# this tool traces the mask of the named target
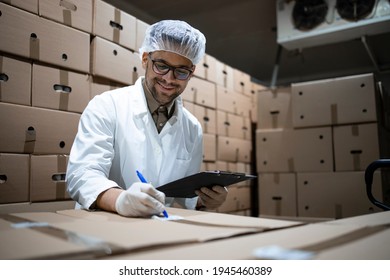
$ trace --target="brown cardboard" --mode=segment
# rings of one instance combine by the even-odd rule
[[[4,103],[0,103],[0,126],[5,133],[0,133],[0,151],[11,153],[53,154],[69,154],[77,130],[80,114],[40,108]]]
[[[29,155],[21,154],[12,154],[0,153],[0,203],[4,203],[25,202],[29,200]]]
[[[99,37],[94,37],[91,44],[92,59],[91,62],[91,71],[93,75],[105,78],[127,85],[134,84],[138,76],[137,72],[140,59],[138,55],[119,45]]]
[[[232,90],[219,85],[217,85],[216,88],[216,108],[219,110],[228,112],[234,114],[236,113],[236,95],[234,91]]]
[[[0,214],[6,214],[24,212],[55,212],[60,210],[71,209],[75,209],[75,201],[71,200],[66,200],[62,201],[37,202],[32,203],[30,202],[21,202],[4,204],[0,204]]]
[[[284,129],[256,130],[256,149],[257,173],[268,172],[285,172],[318,171],[333,171],[333,161],[332,132],[330,127],[321,127],[317,128],[293,129]]]
[[[128,49],[135,51],[136,45],[136,18],[133,16],[101,0],[95,0],[94,3],[93,28],[93,34],[106,39],[110,41],[120,45]]]
[[[218,60],[216,62],[216,84],[223,87],[224,88],[234,91],[234,69],[230,66]]]
[[[335,171],[364,171],[370,163],[380,158],[379,146],[378,125],[377,123],[373,123],[369,124],[359,124],[343,126],[334,126],[333,131],[335,158]]]
[[[249,118],[251,114],[252,105],[252,101],[250,97],[242,94],[236,93],[233,95],[236,97],[234,97],[236,101],[235,111],[234,113],[241,116],[247,117]]]
[[[43,0],[39,0],[39,15],[43,17],[47,18],[74,28],[79,29],[88,33],[92,32],[93,1],[94,0],[74,1],[61,1]]]
[[[216,153],[217,149],[216,136],[215,134],[203,134],[203,161],[215,161],[216,159]]]
[[[141,21],[140,19],[136,18],[136,44],[135,51],[138,52],[141,47],[145,37],[146,31],[149,26],[150,25],[145,22]]]
[[[99,95],[104,92],[107,91],[116,89],[125,86],[124,84],[118,83],[109,79],[96,76],[89,76],[90,88],[90,99],[91,99],[97,95]]]
[[[0,252],[0,259],[7,259],[12,260],[21,259],[19,260],[46,258],[61,255],[67,255],[67,254],[76,256],[82,252],[86,252],[90,249],[81,243],[71,242],[65,238],[58,238],[57,236],[48,234],[40,231],[33,227],[27,228],[13,228],[11,222],[7,222],[7,228],[0,228],[0,241],[2,245]],[[5,221],[0,219],[0,223]]]
[[[233,69],[233,74],[234,90],[242,94],[249,95],[250,97],[252,87],[251,78],[249,74],[245,73],[240,70],[236,69]]]
[[[373,74],[362,74],[358,75],[329,79],[319,80],[310,82],[296,83],[292,83],[292,105],[293,123],[294,127],[301,127],[330,125],[345,124],[377,121],[376,110],[376,103],[375,82]]]
[[[182,95],[184,100],[192,102],[196,104],[215,109],[216,107],[216,88],[214,83],[195,77],[192,77],[189,82],[188,86]]]
[[[61,24],[40,17],[36,15],[10,6],[0,2],[0,10],[2,15],[0,18],[0,24],[3,28],[0,37],[0,50],[9,53],[59,66],[68,69],[76,70],[85,73],[89,73],[89,34]]]
[[[220,136],[226,136],[234,138],[244,139],[247,140],[251,140],[252,136],[252,133],[250,119],[246,117],[236,115],[226,112],[217,109],[217,134]]]
[[[7,102],[25,105],[31,105],[31,63],[21,60],[12,58],[5,56],[0,56],[0,102]]]
[[[217,60],[213,56],[206,54],[205,54],[201,62],[196,65],[196,69],[194,73],[196,76],[211,82],[216,82],[216,66]]]
[[[11,214],[17,219],[50,224],[45,232],[49,237],[53,237],[54,230],[58,239],[61,235],[70,236],[67,240],[71,245],[76,243],[84,246],[85,253],[89,253],[87,249],[98,254],[87,254],[83,257],[89,258],[107,256],[118,253],[129,253],[141,250],[153,250],[157,246],[161,247],[189,243],[199,243],[221,238],[227,238],[238,235],[291,226],[300,224],[295,222],[287,222],[247,217],[236,218],[226,214],[210,213],[198,214],[197,211],[191,211],[186,216],[186,211],[172,211],[168,208],[169,212],[185,217],[184,221],[170,222],[154,220],[146,218],[129,218],[121,217],[121,220],[116,219],[118,215],[111,213],[114,219],[102,220],[98,219],[94,220],[61,214],[47,213],[23,213]],[[58,247],[53,244],[57,254],[48,255],[52,258],[71,258],[73,253]],[[46,251],[44,256],[39,250],[34,250],[34,257],[41,257],[48,256]],[[15,258],[20,258],[20,253],[25,253],[24,247],[14,253]],[[15,239],[7,239],[14,247],[20,237],[16,235]],[[102,254],[102,248],[106,248],[106,255]],[[7,232],[4,225],[2,232]],[[34,240],[34,235],[32,239],[27,238],[30,242]],[[189,215],[193,212],[196,215]]]
[[[363,170],[356,172],[332,172],[310,173],[297,173],[297,187],[298,215],[308,217],[319,217],[336,218],[336,219],[372,213],[381,211],[378,207],[374,206],[367,197]],[[380,175],[379,173],[374,173],[373,194],[378,200],[382,201],[382,193]]]
[[[295,173],[262,173],[258,175],[258,187],[259,215],[280,216],[290,216],[294,217],[297,216],[297,202],[296,179]]]
[[[239,162],[250,163],[251,161],[252,141],[222,136],[218,136],[217,143],[217,158],[218,160],[234,162]]]
[[[70,196],[67,192],[65,180],[68,156],[64,155],[31,155],[30,190],[30,202],[64,200],[69,200]]]
[[[38,0],[27,0],[29,1],[23,0],[2,0],[2,2],[6,3],[19,8],[33,13],[38,14]]]
[[[217,132],[217,123],[216,110],[214,109],[208,108],[200,105],[194,104],[193,107],[193,112],[194,116],[198,119],[202,126],[203,132],[209,134],[216,134]]]
[[[280,87],[274,90],[269,90],[259,91],[257,95],[258,99],[257,100],[257,128],[260,129],[290,128],[292,128],[291,93],[291,87]]]
[[[147,251],[131,254],[125,254],[114,258],[117,259],[123,259],[154,260],[159,259],[176,260],[200,260],[204,259],[211,260],[230,260],[234,259],[241,260],[255,259],[256,257],[254,253],[256,249],[271,246],[275,246],[285,249],[302,250],[313,252],[312,259],[319,260],[325,259],[338,260],[388,260],[390,257],[390,248],[387,241],[390,234],[390,230],[384,227],[379,229],[373,228],[379,233],[375,234],[370,234],[370,228],[366,230],[362,226],[352,225],[332,225],[321,223],[315,223],[306,225],[279,230],[248,235],[205,243],[199,244],[189,244],[152,251]],[[239,250],[233,250],[230,248],[239,248]]]
[[[76,72],[34,64],[33,63],[32,94],[32,106],[54,109],[73,112],[82,113],[89,102],[90,91],[89,80],[89,76],[86,74],[81,74]]]

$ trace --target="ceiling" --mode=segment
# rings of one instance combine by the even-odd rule
[[[166,0],[162,1],[144,0],[105,0],[105,1],[147,23],[151,24],[162,19],[178,19],[186,21],[204,33],[207,39],[206,53],[225,63],[250,75],[253,80],[266,86],[275,85],[285,85],[296,82],[371,72],[385,72],[390,71],[390,32],[366,37],[370,53],[360,39],[356,39],[297,50],[288,50],[282,47],[278,57],[276,9],[276,0],[199,0],[195,1],[187,0]]]

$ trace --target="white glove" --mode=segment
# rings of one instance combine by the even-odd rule
[[[141,216],[149,216],[161,213],[164,209],[165,194],[161,192],[156,189],[150,184],[137,182],[132,184],[129,189],[121,192],[116,201],[115,206],[116,210],[120,215],[125,216],[130,216],[134,217]]]

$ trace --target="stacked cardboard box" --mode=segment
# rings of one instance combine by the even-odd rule
[[[258,94],[258,128],[256,132],[256,164],[259,177],[259,215],[295,216],[304,217],[339,218],[375,212],[380,210],[371,204],[367,197],[364,176],[365,169],[371,162],[380,158],[380,151],[376,102],[377,98],[377,90],[374,74],[365,74],[292,84],[291,87],[280,88],[274,91],[267,90]],[[375,174],[374,183],[374,196],[382,200],[382,188],[380,174]]]
[[[26,1],[9,0],[0,2],[0,23],[3,30],[0,35],[0,126],[4,132],[0,134],[0,194],[2,206],[19,203],[19,205],[43,202],[71,201],[65,190],[66,163],[77,129],[79,118],[89,101],[95,96],[105,91],[132,84],[144,73],[138,50],[142,43],[148,24],[121,10],[101,0],[89,0],[66,2],[62,1],[38,0]],[[220,62],[207,53],[202,62],[197,65],[196,76],[190,81],[189,86],[183,97],[189,110],[201,121],[205,134],[205,169],[227,169],[227,163],[234,163],[230,170],[250,173],[251,127],[254,111],[253,93],[255,86],[247,75]],[[224,166],[217,165],[217,161],[223,161]],[[242,208],[229,207],[234,211]],[[222,91],[224,96],[216,96]],[[227,100],[231,100],[229,104],[223,104]],[[243,208],[248,209],[248,204]]]

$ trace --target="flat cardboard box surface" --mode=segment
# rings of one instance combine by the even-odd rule
[[[163,221],[146,218],[130,218],[122,217],[116,214],[105,212],[90,212],[83,210],[67,210],[56,213],[45,212],[23,213],[17,213],[0,216],[0,239],[2,243],[7,241],[7,247],[2,251],[0,256],[5,259],[11,257],[16,259],[31,258],[60,258],[82,257],[93,258],[95,253],[101,256],[103,246],[112,249],[111,254],[144,250],[149,250],[156,246],[168,246],[189,243],[204,242],[221,238],[228,238],[232,236],[297,225],[301,223],[294,222],[262,219],[247,217],[236,217],[224,214],[201,212],[181,209],[167,208],[168,213],[183,217],[183,220],[173,221]],[[22,244],[31,242],[36,244],[19,248],[11,253],[9,249],[17,245],[20,238],[24,238]],[[38,223],[43,223],[40,228],[46,232],[46,237],[36,233],[41,231],[34,227]],[[38,248],[43,245],[46,238],[52,248]],[[27,223],[27,226],[19,228],[13,227],[18,223]],[[65,236],[69,237],[66,242],[62,242]],[[29,232],[35,233],[29,236]]]
[[[93,0],[73,1],[61,1],[43,0],[39,0],[39,14],[44,17],[86,32],[91,34],[92,30],[93,3]]]
[[[386,260],[390,258],[390,246],[387,241],[390,236],[390,230],[385,227],[377,229],[377,234],[370,234],[370,227],[367,231],[365,226],[346,224],[332,225],[321,223],[316,223],[273,231],[234,237],[227,239],[198,244],[185,244],[180,246],[169,248],[161,248],[160,250],[139,252],[131,255],[127,254],[116,256],[110,259],[137,259],[141,260],[154,259],[162,259],[177,260],[181,259],[192,260],[203,260],[256,259],[255,250],[261,248],[272,246],[277,246],[287,250],[291,249],[296,250],[304,250],[313,253],[312,259],[354,260],[356,259],[377,260],[381,259]]]
[[[4,56],[0,56],[0,102],[6,102],[25,105],[31,105],[31,73],[32,69],[31,64],[25,61]]]

